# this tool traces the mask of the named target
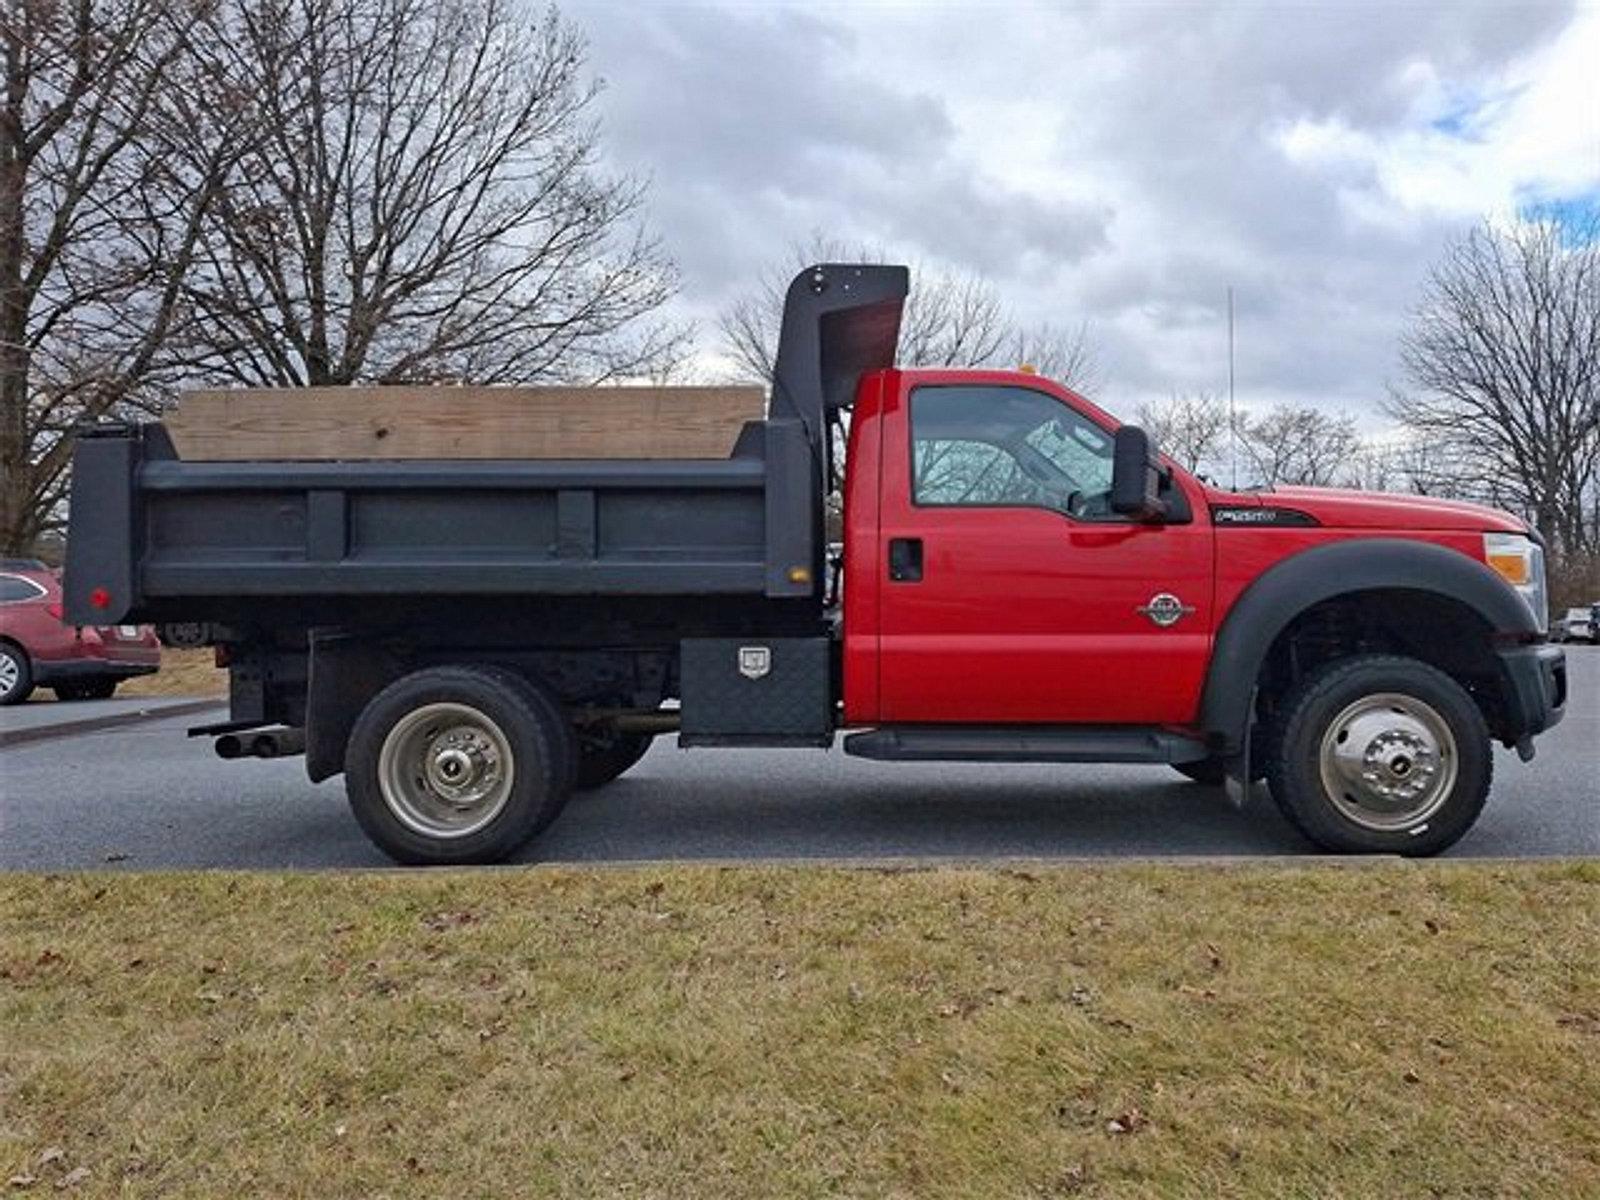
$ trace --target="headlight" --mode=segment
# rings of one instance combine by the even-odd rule
[[[1485,533],[1484,538],[1485,562],[1521,595],[1532,613],[1539,631],[1544,634],[1548,629],[1548,604],[1544,552],[1537,543],[1525,535],[1502,533]]]

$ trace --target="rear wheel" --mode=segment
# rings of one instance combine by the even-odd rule
[[[55,685],[52,689],[60,701],[98,700],[112,698],[119,683],[114,679],[91,679]]]
[[[504,860],[555,819],[566,799],[573,762],[572,733],[552,701],[532,682],[507,670],[475,666],[430,668],[402,678],[378,694],[357,719],[346,753],[347,790],[353,813],[369,837],[394,860],[413,865],[488,863]]]
[[[1371,654],[1335,662],[1303,679],[1285,699],[1267,762],[1269,789],[1287,818],[1321,848],[1342,852],[1433,855],[1455,843],[1474,824],[1486,801],[1492,776],[1492,751],[1484,717],[1469,694],[1449,676],[1418,660]]]
[[[590,790],[614,781],[637,763],[649,749],[653,739],[650,735],[612,732],[608,735],[580,736],[578,745],[579,755],[575,787],[579,790]]]
[[[26,652],[14,644],[0,641],[0,706],[19,704],[27,700],[34,688],[30,661]]]

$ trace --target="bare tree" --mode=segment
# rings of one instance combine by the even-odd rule
[[[1188,393],[1174,393],[1163,403],[1141,405],[1138,412],[1139,423],[1148,430],[1156,445],[1192,473],[1217,464],[1230,430],[1229,415],[1226,403],[1214,392],[1201,391]]]
[[[181,351],[184,363],[226,383],[279,386],[441,380],[487,383],[606,379],[659,372],[682,339],[650,317],[675,289],[675,272],[638,223],[645,185],[607,174],[598,163],[598,128],[591,114],[597,86],[585,76],[585,41],[553,10],[535,14],[513,0],[227,0],[223,30],[199,49],[212,82],[240,90],[251,99],[249,142],[206,220],[200,258],[183,289],[194,316]],[[169,147],[186,164],[203,160],[217,139],[216,119],[200,111],[192,128]]]
[[[1403,430],[1398,439],[1387,439],[1364,444],[1345,471],[1345,483],[1366,490],[1396,492],[1453,499],[1480,500],[1487,499],[1459,478],[1459,466],[1438,443]]]
[[[149,147],[152,135],[173,118],[165,97],[189,83],[183,56],[187,38],[207,20],[206,10],[158,0],[6,0],[0,12],[4,83],[0,114],[0,550],[23,553],[60,521],[73,424],[153,403],[163,366],[159,352],[183,314],[178,284],[197,247],[200,225],[229,149],[226,114],[218,113],[219,135],[188,171],[176,172]]]
[[[974,276],[913,265],[913,281],[902,324],[897,359],[906,366],[967,367],[1028,365],[1048,377],[1081,390],[1093,387],[1098,372],[1090,348],[1086,324],[1066,329],[1052,324],[1027,325],[1017,322],[987,280]],[[743,376],[765,381],[771,378],[785,291],[795,273],[813,263],[831,261],[857,262],[884,261],[892,257],[879,248],[846,246],[819,236],[793,248],[786,262],[762,273],[752,289],[726,306],[717,319],[724,351]]]
[[[1456,489],[1525,513],[1557,554],[1600,553],[1600,527],[1593,518],[1600,482],[1600,220],[1583,230],[1549,221],[1523,221],[1505,227],[1485,223],[1452,244],[1433,270],[1400,347],[1407,387],[1392,394],[1388,411],[1447,460]]]
[[[1362,441],[1352,418],[1346,415],[1330,416],[1309,406],[1277,405],[1259,416],[1241,412],[1237,418],[1237,439],[1250,475],[1249,482],[1264,485],[1285,484],[1289,485],[1330,486],[1347,480],[1349,467],[1362,450]]]

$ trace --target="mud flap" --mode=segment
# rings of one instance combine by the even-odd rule
[[[335,633],[318,630],[311,633],[306,715],[306,765],[308,777],[315,783],[343,772],[346,746],[356,719],[372,697],[404,673],[404,667],[398,657],[379,645]]]
[[[1251,754],[1255,723],[1252,719],[1246,722],[1241,745],[1237,753],[1226,757],[1223,761],[1224,773],[1224,794],[1229,804],[1237,809],[1243,809],[1248,801],[1252,790]]]

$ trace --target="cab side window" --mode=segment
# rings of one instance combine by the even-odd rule
[[[1109,496],[1112,468],[1112,440],[1109,434],[1051,396],[1035,390],[1016,387],[932,385],[914,389],[911,399],[913,503],[924,506],[1041,507],[1088,519],[1110,516]]]

